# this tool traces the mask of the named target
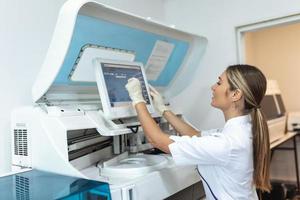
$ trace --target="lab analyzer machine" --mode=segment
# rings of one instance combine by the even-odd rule
[[[187,87],[191,80],[205,50],[207,41],[204,37],[182,31],[170,26],[166,25],[89,0],[70,0],[65,3],[61,9],[51,43],[37,79],[32,88],[33,105],[17,108],[12,112],[12,153],[13,169],[28,168],[59,174],[99,181],[107,183],[113,200],[164,199],[198,183],[200,179],[195,166],[175,166],[171,156],[158,151],[147,140],[141,127],[125,86],[129,78],[135,77],[140,80],[148,109],[152,116],[163,131],[171,135],[177,133],[154,109],[149,91],[149,83],[154,87],[170,101]],[[174,108],[175,112],[185,120],[183,113],[178,108]]]

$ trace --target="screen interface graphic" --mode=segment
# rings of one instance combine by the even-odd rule
[[[140,66],[124,65],[107,63],[103,63],[101,64],[105,82],[111,106],[112,107],[117,107],[127,105],[132,102],[125,87],[127,83],[128,79],[132,78],[134,77],[139,79],[141,83],[142,88],[143,96],[147,104],[150,104],[150,102],[145,83]]]

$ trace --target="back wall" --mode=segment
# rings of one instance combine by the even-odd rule
[[[259,67],[269,79],[274,79],[278,82],[287,111],[300,111],[300,91],[298,87],[299,84],[300,64],[299,54],[300,50],[300,22],[295,24],[283,25],[253,32],[249,32],[245,34],[245,38],[246,62]]]

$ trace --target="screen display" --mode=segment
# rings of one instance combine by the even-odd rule
[[[280,115],[282,115],[282,117],[285,113],[286,112],[285,107],[283,103],[283,101],[281,95],[277,94],[276,93],[276,97],[279,107],[280,111]]]
[[[278,113],[274,97],[273,95],[266,95],[263,99],[261,103],[261,107],[267,119],[267,120],[271,120],[276,118],[278,117]]]
[[[150,102],[148,94],[142,72],[140,66],[130,65],[124,65],[108,63],[102,63],[101,65],[108,94],[111,106],[112,107],[117,107],[127,105],[132,102],[131,101],[128,92],[125,87],[129,79],[134,77],[139,79],[141,83],[142,88],[143,96],[147,104],[150,104]]]

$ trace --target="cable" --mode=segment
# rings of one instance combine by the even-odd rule
[[[156,123],[159,124],[161,123],[161,117],[155,117],[157,118],[153,118]]]
[[[135,125],[137,126],[127,126],[127,128],[129,128],[132,132],[133,133],[137,133],[139,129],[139,125]],[[135,128],[135,129],[134,130],[134,128]]]

